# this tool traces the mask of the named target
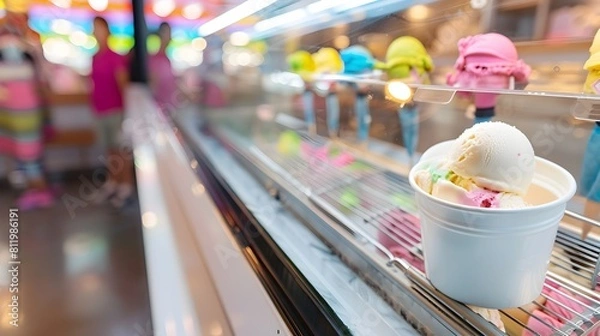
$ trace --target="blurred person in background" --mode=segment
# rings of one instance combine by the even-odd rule
[[[0,27],[0,153],[16,159],[18,170],[10,174],[9,178],[14,185],[21,185],[25,189],[16,202],[21,210],[28,210],[52,206],[54,202],[54,196],[48,186],[43,167],[44,122],[50,119],[45,113],[49,110],[44,107],[44,94],[47,90],[44,72],[45,64],[39,35],[28,26],[28,15],[24,12],[14,12],[9,8],[5,18]]]
[[[103,160],[107,167],[107,180],[95,195],[95,202],[100,203],[109,200],[116,207],[123,207],[127,201],[133,197],[133,168],[131,154],[122,144],[122,125],[124,117],[124,103],[123,94],[128,82],[128,71],[126,58],[112,51],[108,46],[108,40],[110,33],[108,22],[104,18],[96,17],[93,22],[94,34],[98,44],[98,52],[93,56],[91,77],[93,84],[91,99],[92,109],[96,117],[97,129],[97,135],[101,143],[107,150],[107,157]]]
[[[171,64],[166,52],[171,40],[171,28],[168,23],[164,22],[160,24],[157,34],[160,39],[160,47],[157,53],[149,57],[149,67],[150,85],[154,97],[161,109],[169,114],[173,108],[178,108],[180,103],[178,93],[179,89],[177,83]]]

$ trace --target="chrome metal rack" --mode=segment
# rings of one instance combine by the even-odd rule
[[[282,153],[271,140],[253,142],[223,125],[213,125],[210,132],[232,150],[239,162],[262,182],[291,211],[338,253],[343,260],[378,291],[423,334],[468,334],[503,335],[502,331],[466,306],[447,297],[435,289],[425,277],[418,215],[411,188],[406,178],[363,160],[356,153],[348,152],[354,159],[353,163],[341,165],[315,154],[309,161],[297,153]],[[527,320],[535,319],[555,335],[593,335],[600,332],[600,293],[595,290],[598,280],[598,264],[600,253],[600,244],[593,240],[581,240],[576,232],[561,225],[556,241],[551,264],[564,272],[549,272],[544,286],[543,299],[553,304],[550,308],[535,301],[526,307],[500,311],[504,321],[509,321],[534,335],[537,333],[527,327]],[[326,139],[297,130],[307,150],[349,150],[338,148]],[[552,324],[531,313],[534,308],[559,321],[560,325]],[[568,212],[564,216],[596,226],[600,224],[576,214]],[[400,249],[387,248],[381,241],[387,239]],[[281,132],[287,128],[277,126]]]
[[[390,264],[398,265],[406,273],[417,273],[421,280],[425,278],[418,217],[413,199],[413,192],[406,178],[361,161],[358,168],[350,166],[342,168],[317,157],[307,161],[298,155],[283,155],[278,152],[276,146],[271,144],[261,144],[257,156],[298,187],[321,209],[338,220],[360,240],[368,243]],[[570,279],[549,273],[542,296],[560,309],[551,309],[534,301],[532,308],[543,310],[547,315],[564,322],[562,327],[552,325],[523,308],[517,309],[531,318],[538,320],[558,335],[586,335],[600,332],[600,296],[597,292],[584,290],[578,284],[594,289],[597,283],[597,267],[600,254],[600,246],[590,241],[583,241],[570,231],[561,227],[557,236],[552,263],[558,265],[570,275]],[[401,259],[379,242],[384,235],[407,252]],[[322,147],[330,146],[325,139],[302,133],[304,143]],[[532,334],[537,333],[506,309],[500,313]],[[430,284],[419,281],[427,290],[434,291]],[[574,216],[570,212],[565,216]]]

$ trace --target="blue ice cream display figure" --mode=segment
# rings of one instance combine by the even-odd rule
[[[429,74],[433,69],[433,62],[426,49],[418,39],[410,36],[403,36],[394,40],[387,49],[385,62],[376,62],[375,68],[383,70],[387,75],[389,80],[399,80],[406,83],[421,84],[430,84]],[[414,161],[414,156],[418,144],[419,130],[419,112],[418,105],[411,103],[409,104],[402,104],[398,110],[400,122],[402,129],[402,137],[411,165]]]
[[[339,102],[334,81],[326,80],[317,80],[316,86],[321,87],[326,91],[325,99],[326,99],[327,126],[330,137],[334,138],[338,136],[339,132],[339,127],[340,109]],[[316,74],[339,74],[343,72],[344,65],[339,53],[336,49],[325,47],[312,55],[316,68]]]
[[[312,55],[308,51],[300,50],[290,54],[287,58],[287,62],[291,72],[295,73],[301,77],[305,84],[305,88],[302,97],[305,123],[307,124],[310,133],[316,133],[316,121],[314,107],[314,94],[310,88],[310,82],[312,81],[312,77],[316,69]]]
[[[375,61],[372,55],[364,46],[352,46],[340,51],[340,55],[344,64],[344,74],[355,76],[359,79],[373,77],[373,72]],[[355,91],[356,96],[355,103],[355,112],[357,120],[357,140],[361,143],[365,143],[368,139],[371,119],[369,107],[368,89],[361,85],[351,81],[350,85]]]
[[[596,121],[588,141],[583,160],[581,177],[580,182],[580,194],[587,199],[584,207],[584,215],[594,220],[600,220],[600,121]],[[584,87],[584,93],[600,95],[600,29],[596,34],[590,50],[590,56],[584,65],[584,69],[588,71],[588,75]],[[592,227],[588,224],[582,225],[582,238],[586,238]]]

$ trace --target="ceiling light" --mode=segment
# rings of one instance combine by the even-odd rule
[[[51,1],[54,5],[58,7],[67,9],[71,7],[71,0],[51,0]]]
[[[84,48],[89,49],[93,49],[97,46],[97,42],[95,38],[96,37],[90,36],[89,35],[86,41],[83,46]]]
[[[307,11],[303,9],[298,9],[261,21],[256,23],[254,27],[255,31],[261,32],[266,31],[285,24],[289,24],[304,18],[308,15]]]
[[[471,0],[471,2],[470,3],[472,8],[477,9],[481,9],[488,5],[488,1],[486,0]]]
[[[321,1],[317,1],[310,4],[306,7],[307,10],[312,13],[316,13],[324,11],[328,9],[333,8],[343,3],[345,1],[343,0],[319,0]]]
[[[430,12],[429,8],[427,6],[421,5],[417,5],[408,9],[406,14],[407,14],[408,19],[412,21],[421,21],[425,19],[429,16]]]
[[[160,17],[166,17],[170,15],[174,10],[176,6],[174,0],[155,0],[153,4],[153,12]]]
[[[88,2],[91,8],[96,11],[100,12],[106,10],[108,6],[108,0],[88,0]]]
[[[192,47],[197,50],[199,51],[203,51],[207,46],[207,42],[204,38],[200,37],[193,39],[191,42]]]
[[[182,11],[182,16],[187,19],[189,20],[193,20],[197,19],[201,17],[204,11],[204,9],[201,3],[196,3],[194,4],[189,4],[184,7]]]
[[[208,36],[229,26],[275,3],[278,0],[248,0],[213,19],[201,26],[198,30],[199,34],[203,36]]]
[[[250,38],[248,34],[244,32],[239,31],[231,34],[230,38],[230,42],[233,46],[237,46],[242,47],[240,46],[245,46],[250,42]]]
[[[328,10],[333,9],[338,12],[347,10],[374,2],[376,0],[320,0],[312,3],[303,8],[298,9],[258,22],[254,27],[255,32],[263,32],[285,25],[289,25],[306,17],[310,14],[313,15],[324,12]],[[321,15],[319,16],[324,22],[331,20],[332,18]]]
[[[74,45],[79,46],[84,46],[88,40],[88,35],[81,31],[76,31],[72,33],[71,33],[69,37],[69,41]]]
[[[337,36],[333,41],[333,44],[335,48],[339,49],[343,49],[348,47],[350,43],[350,41],[349,37],[344,35],[339,35],[341,36]]]
[[[336,6],[335,9],[336,12],[340,12],[345,11],[359,7],[375,2],[375,0],[351,0],[349,1],[344,1],[340,6]]]
[[[73,28],[72,23],[64,19],[56,19],[52,21],[51,26],[51,30],[60,35],[69,35],[73,30]]]

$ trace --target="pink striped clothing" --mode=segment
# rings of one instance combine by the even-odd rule
[[[43,117],[41,107],[42,103],[40,97],[38,85],[36,81],[35,69],[31,61],[26,61],[20,64],[0,61],[0,154],[5,154],[13,157],[20,161],[35,161],[40,159],[42,155],[41,133]]]

